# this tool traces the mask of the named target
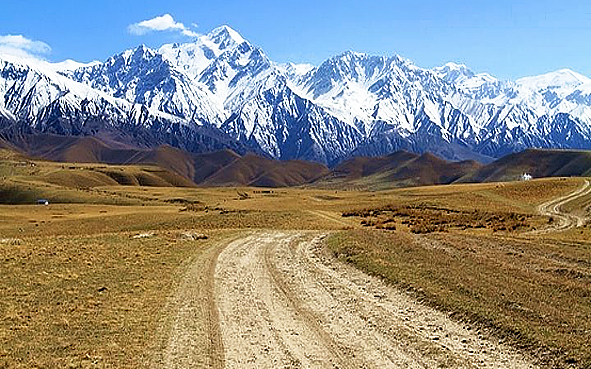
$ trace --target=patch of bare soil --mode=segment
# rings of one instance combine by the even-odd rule
[[[322,236],[303,232],[276,232],[252,233],[231,243],[219,255],[215,273],[214,289],[219,315],[220,330],[223,343],[225,366],[229,368],[418,368],[435,367],[458,368],[534,368],[532,364],[516,351],[502,344],[489,340],[463,324],[452,321],[447,315],[413,301],[409,296],[335,259],[321,248]]]

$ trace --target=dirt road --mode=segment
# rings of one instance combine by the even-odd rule
[[[185,368],[194,367],[229,368],[534,368],[533,364],[513,349],[482,336],[469,327],[453,321],[446,315],[416,302],[403,293],[387,286],[380,280],[368,276],[348,265],[339,262],[320,247],[323,235],[317,232],[291,231],[249,231],[234,239],[213,245],[189,262],[184,276],[167,306],[168,316],[152,368]],[[541,214],[554,217],[555,221],[551,228],[535,231],[539,234],[584,225],[584,217],[563,212],[560,207],[591,193],[591,184],[586,180],[581,188],[570,194],[544,203],[537,208]],[[344,221],[327,212],[312,213],[343,226],[348,226]]]
[[[150,367],[154,369],[214,368],[219,369],[224,368],[224,350],[218,322],[218,310],[215,303],[213,277],[218,256],[228,242],[224,243],[215,243],[200,252],[191,260],[187,262],[184,274],[174,294],[170,297],[165,310],[165,318],[162,324],[154,350],[157,354],[151,359]]]
[[[438,367],[457,368],[529,368],[534,367],[518,353],[503,345],[486,339],[469,328],[453,321],[444,314],[415,302],[403,293],[388,287],[379,280],[368,276],[347,265],[337,262],[320,247],[322,236],[317,233],[270,231],[252,233],[230,243],[219,255],[214,274],[214,291],[218,312],[219,327],[223,343],[223,366],[229,368],[432,368]]]
[[[555,219],[555,223],[551,226],[545,229],[531,232],[533,234],[539,234],[565,230],[584,225],[585,221],[585,218],[571,213],[566,213],[561,210],[562,206],[568,203],[591,193],[591,189],[589,181],[585,180],[584,185],[579,189],[567,195],[554,199],[542,204],[538,207],[538,211],[541,215],[550,216]]]

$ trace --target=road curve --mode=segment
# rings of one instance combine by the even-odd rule
[[[583,186],[570,194],[553,199],[538,206],[538,211],[541,215],[553,217],[555,220],[554,224],[547,228],[531,232],[531,234],[540,234],[558,231],[562,231],[577,227],[584,226],[586,218],[570,213],[566,213],[561,210],[562,206],[568,203],[591,193],[591,189],[589,181],[585,180]]]
[[[214,291],[222,340],[224,368],[428,368],[436,367],[459,368],[530,368],[535,367],[517,352],[504,345],[486,339],[442,313],[413,301],[408,296],[361,272],[348,265],[338,262],[324,251],[320,245],[324,236],[317,233],[301,232],[267,231],[250,233],[230,243],[219,255],[214,273]]]

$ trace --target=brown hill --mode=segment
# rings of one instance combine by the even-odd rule
[[[17,138],[13,138],[11,142],[14,146],[31,156],[51,161],[81,163],[104,163],[121,164],[127,160],[136,153],[139,149],[119,144],[107,144],[98,138],[92,137],[65,136],[49,134],[21,134]]]
[[[198,183],[241,156],[229,150],[199,155],[191,154],[173,147],[165,145],[154,148],[142,148],[132,147],[113,140],[105,140],[94,137],[80,137],[45,134],[38,135],[24,134],[18,137],[17,143],[19,148],[23,151],[34,157],[52,161],[74,163],[99,163],[121,165],[137,164],[142,165],[147,164],[157,166]],[[5,141],[0,141],[0,145],[4,146]],[[5,146],[12,147],[7,142]]]
[[[184,163],[192,160],[191,155],[181,150],[168,146],[161,146],[154,148],[140,148],[105,142],[95,137],[70,137],[46,135],[42,139],[46,142],[42,145],[30,146],[28,151],[32,154],[51,161],[78,163],[136,164],[154,164],[188,177],[193,175],[192,168],[187,168]]]
[[[549,177],[572,176],[591,176],[591,151],[552,150],[542,149],[529,149],[522,152],[508,155],[473,172],[462,177],[458,182],[484,182],[507,181],[517,180],[525,173],[531,174],[534,178]]]
[[[319,181],[319,185],[340,186],[373,189],[382,189],[396,187],[439,184],[445,184],[453,182],[469,173],[478,169],[482,166],[475,161],[449,162],[428,153],[420,155],[403,151],[398,151],[387,156],[379,157],[357,157],[344,162],[333,169],[331,173]]]
[[[451,183],[471,172],[480,168],[481,164],[474,161],[450,162],[435,156],[429,153],[425,153],[417,158],[392,171],[387,177],[393,181],[409,179],[414,179],[416,183],[420,185],[447,184]]]
[[[329,171],[327,167],[318,163],[299,161],[289,161],[283,162],[269,159],[252,154],[248,154],[235,160],[212,175],[200,184],[207,186],[244,186],[277,187],[296,186],[311,182],[328,173]]]
[[[210,177],[223,168],[229,165],[233,162],[241,158],[241,156],[230,150],[223,150],[217,152],[202,154],[193,156],[193,165],[195,169],[194,171],[193,180],[197,183],[202,183],[209,177]]]
[[[202,154],[192,154],[170,146],[165,145],[150,149],[126,148],[111,148],[104,143],[94,138],[82,139],[74,145],[70,146],[61,156],[59,161],[80,162],[84,157],[90,162],[97,162],[113,164],[148,164],[155,165],[190,179],[196,183],[200,183],[216,172],[241,157],[231,150],[225,150]]]
[[[89,188],[101,186],[113,186],[117,185],[130,186],[165,187],[194,187],[195,185],[191,180],[167,170],[151,166],[108,166],[104,165],[96,166],[92,165],[76,166],[69,164],[58,169],[37,176],[37,180],[69,188]]]
[[[383,157],[355,157],[340,164],[334,168],[331,174],[336,178],[341,178],[349,180],[353,180],[373,175],[380,172],[397,168],[412,160],[416,159],[419,155],[405,151],[399,151]]]
[[[214,186],[245,185],[273,187],[294,186],[307,183],[327,173],[328,169],[324,165],[299,161],[281,162],[250,154],[243,157],[230,150],[201,154],[192,154],[166,145],[153,148],[140,148],[128,146],[114,140],[91,137],[73,137],[45,134],[41,135],[23,134],[18,137],[18,146],[29,155],[47,160],[72,163],[99,163],[119,165],[151,165],[159,167],[166,171],[156,176],[147,176],[139,177],[132,175],[124,178],[115,173],[109,173],[109,178],[120,184],[136,185],[145,183],[151,185],[167,185],[171,182],[187,186],[187,182],[173,176],[160,182],[165,172],[181,176],[198,184]],[[103,177],[81,178],[74,176],[67,180],[62,172],[58,178],[51,178],[52,182],[69,183],[79,180],[87,184],[97,185],[98,183],[113,184]]]
[[[142,148],[132,147],[108,138],[86,137],[72,137],[46,134],[38,135],[16,132],[10,141],[0,138],[0,150],[9,153],[36,157],[54,161],[80,163],[99,163],[121,165],[149,165],[152,169],[122,176],[117,172],[104,172],[81,176],[78,172],[52,173],[46,180],[53,183],[74,186],[78,183],[82,187],[120,184],[158,186],[189,186],[195,183],[204,186],[248,186],[273,187],[296,186],[313,182],[317,186],[335,188],[384,189],[396,187],[453,183],[458,182],[483,182],[517,180],[524,172],[536,177],[563,176],[591,176],[591,151],[582,151],[529,149],[519,153],[509,155],[484,166],[473,161],[449,162],[428,153],[422,155],[401,151],[382,157],[357,157],[343,162],[330,171],[322,164],[299,161],[280,162],[251,154],[242,157],[231,150],[226,150],[203,154],[191,154],[167,145],[154,148]]]

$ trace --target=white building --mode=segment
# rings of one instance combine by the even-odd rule
[[[532,180],[533,176],[527,173],[525,173],[521,176],[521,180],[523,181],[527,181]]]

